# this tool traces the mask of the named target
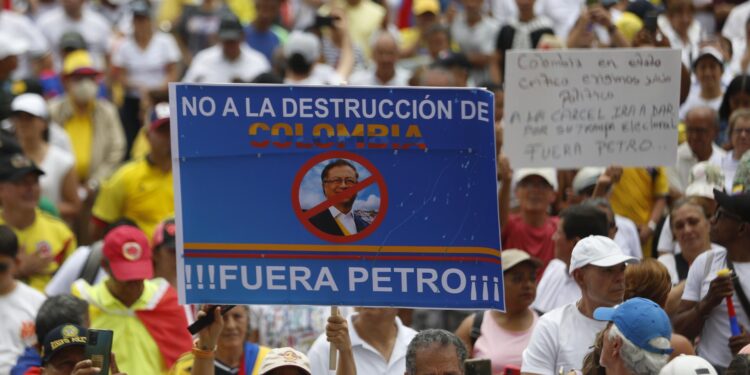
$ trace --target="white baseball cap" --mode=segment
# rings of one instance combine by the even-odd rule
[[[25,93],[14,98],[11,104],[11,112],[23,112],[45,119],[48,117],[48,111],[47,104],[43,97],[34,93]]]
[[[606,169],[602,167],[584,167],[579,170],[576,174],[572,182],[572,188],[575,194],[579,194],[585,189],[591,186],[595,186],[598,179],[600,175],[604,173]]]
[[[287,40],[283,47],[284,57],[288,59],[294,54],[297,53],[303,56],[305,60],[308,64],[314,64],[320,57],[320,41],[317,36],[311,33],[298,31],[294,31],[289,35]]]
[[[659,375],[674,375],[695,374],[718,375],[718,373],[710,363],[701,357],[692,355],[684,355],[684,354],[674,358],[660,370]]]
[[[28,47],[27,43],[21,38],[11,36],[6,33],[0,33],[0,60],[4,59],[10,56],[16,56],[24,54],[27,51]]]
[[[312,374],[308,357],[304,354],[290,347],[284,347],[282,348],[271,349],[262,361],[259,371],[259,375],[264,375],[277,368],[288,366],[296,367],[305,371],[309,374]]]
[[[578,241],[572,252],[570,264],[569,273],[572,274],[574,270],[581,268],[587,265],[593,265],[599,267],[609,267],[623,263],[637,263],[638,259],[630,256],[624,255],[618,244],[608,237],[596,235],[592,235]]]
[[[557,175],[555,168],[521,168],[514,172],[513,182],[514,181],[516,185],[521,181],[526,178],[534,175],[542,177],[546,181],[550,184],[555,192],[558,188]]]

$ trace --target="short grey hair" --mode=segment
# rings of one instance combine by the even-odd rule
[[[667,363],[669,359],[669,354],[660,354],[651,352],[638,347],[624,336],[619,330],[615,324],[612,324],[605,339],[612,340],[616,338],[620,338],[623,344],[620,350],[620,355],[624,363],[625,367],[635,374],[644,375],[658,375],[660,371]],[[656,347],[670,347],[669,339],[661,337],[652,339],[652,345]]]
[[[454,334],[448,331],[440,329],[428,329],[420,332],[414,337],[408,346],[406,356],[406,375],[412,375],[416,374],[416,355],[418,351],[426,349],[436,345],[441,348],[451,345],[455,348],[459,363],[459,367],[463,374],[463,364],[467,357],[467,349],[461,340]]]

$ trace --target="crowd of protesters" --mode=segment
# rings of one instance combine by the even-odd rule
[[[463,374],[466,359],[490,359],[492,374],[750,374],[750,175],[750,2],[726,0],[6,0],[0,14],[0,374],[96,374],[102,369],[84,354],[89,329],[114,330],[110,370],[111,374],[305,374],[310,375]],[[457,312],[384,308],[343,308],[340,316],[315,306],[238,306],[228,310],[177,304],[173,177],[167,84],[180,81],[195,83],[243,83],[329,85],[482,87],[495,93],[498,194],[506,311]],[[504,59],[508,49],[625,48],[675,48],[681,50],[682,74],[676,160],[654,160],[650,167],[515,168],[503,151]],[[193,338],[184,327],[208,313],[215,321]],[[729,312],[736,314],[737,328],[729,324]],[[337,349],[336,363],[331,364],[330,349]]]

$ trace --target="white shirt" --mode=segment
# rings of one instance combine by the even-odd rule
[[[681,50],[682,62],[686,67],[691,67],[693,61],[697,56],[699,48],[698,44],[701,39],[702,33],[702,29],[700,23],[695,19],[689,26],[687,31],[688,41],[683,41],[677,34],[666,15],[663,14],[658,16],[657,23],[659,28],[669,41],[672,48],[679,49]]]
[[[0,295],[0,342],[0,374],[8,374],[17,361],[18,356],[22,354],[25,347],[36,343],[34,324],[37,311],[46,298],[43,294],[20,281],[16,281],[16,286],[13,291],[5,295]]]
[[[581,297],[581,292],[573,277],[568,272],[568,266],[561,260],[553,258],[545,269],[537,288],[536,298],[531,307],[543,313],[551,311],[559,307],[578,301]]]
[[[39,167],[44,171],[44,175],[40,176],[39,181],[42,196],[47,197],[53,204],[58,205],[62,199],[62,191],[66,175],[71,171],[75,164],[75,160],[74,155],[69,152],[63,150],[54,145],[49,145],[48,150],[44,158]]]
[[[736,6],[732,9],[725,22],[722,31],[722,35],[728,38],[732,41],[733,47],[737,47],[734,45],[744,45],[745,41],[746,33],[745,25],[747,20],[750,15],[750,2],[744,2],[744,3]],[[738,51],[734,48],[735,53]]]
[[[733,357],[728,344],[731,334],[726,301],[722,301],[722,303],[713,309],[706,320],[700,335],[701,339],[696,349],[697,354],[713,364],[724,367],[729,365]],[[700,254],[696,259],[690,269],[682,298],[687,301],[698,302],[706,296],[711,282],[716,276],[718,271],[727,267],[726,262],[727,250],[712,250]],[[734,262],[735,270],[744,291],[750,294],[750,263],[740,263]],[[745,327],[750,327],[750,321],[739,300],[734,293],[733,302],[739,324]]]
[[[679,276],[677,269],[675,255],[678,253],[673,254],[669,253],[658,256],[658,261],[662,263],[667,269],[670,275],[672,281],[672,285],[676,285],[680,283]],[[722,246],[712,243],[710,250],[725,250]]]
[[[382,82],[376,77],[374,68],[354,72],[351,76],[348,83],[349,85],[372,86],[408,86],[408,81],[410,77],[409,72],[401,68],[396,67],[394,76],[388,82]]]
[[[615,223],[618,229],[613,240],[622,248],[624,254],[634,257],[641,260],[643,256],[638,229],[633,221],[625,217],[615,214]]]
[[[363,340],[357,333],[353,323],[357,318],[359,314],[352,314],[347,317],[350,340],[358,375],[404,375],[406,367],[406,353],[408,345],[417,332],[411,328],[404,326],[398,317],[394,318],[397,329],[397,335],[389,361],[385,360],[375,348]],[[308,352],[312,375],[329,375],[329,351],[330,345],[326,339],[326,335],[322,334],[316,340]]]
[[[564,42],[573,26],[579,17],[581,10],[584,6],[584,0],[537,0],[534,7],[536,16],[544,16],[548,18],[553,22],[555,35]]]
[[[668,169],[668,176],[671,187],[672,186],[683,192],[684,192],[687,187],[691,170],[699,161],[687,142],[685,142],[677,147],[677,155],[675,167]],[[721,166],[722,160],[726,156],[726,151],[721,148],[716,144],[712,144],[712,151],[711,155],[707,161],[717,166]]]
[[[328,209],[335,220],[346,228],[349,234],[356,234],[357,230],[356,225],[353,214],[353,210],[350,210],[346,215],[333,206]]]
[[[269,71],[271,68],[265,56],[259,52],[242,43],[240,56],[234,61],[229,61],[224,57],[220,43],[201,51],[195,56],[190,66],[183,79],[183,82],[194,83],[229,83],[235,80],[240,80],[244,82],[250,82],[260,74]]]
[[[293,80],[288,77],[283,81],[288,84],[305,85],[340,85],[345,82],[342,77],[338,74],[334,68],[327,64],[321,63],[315,63],[309,76],[301,80]]]
[[[123,68],[127,71],[127,78],[131,85],[151,89],[161,87],[166,79],[166,72],[165,67],[170,64],[178,62],[181,58],[181,54],[177,43],[171,34],[160,32],[155,32],[148,45],[145,50],[140,48],[133,37],[129,37],[113,52],[112,59],[112,65]],[[130,93],[132,95],[139,96],[140,92]]]
[[[589,352],[594,342],[596,334],[606,327],[607,322],[594,320],[583,315],[578,309],[575,302],[546,313],[539,319],[530,339],[529,345],[523,353],[522,372],[547,375],[558,374],[561,367],[563,368],[563,373],[567,374],[572,369],[581,370],[584,356]]]
[[[96,69],[103,70],[106,66],[105,61],[105,57],[111,35],[111,29],[109,23],[105,18],[84,5],[82,11],[82,15],[80,20],[74,20],[69,18],[61,7],[50,11],[38,19],[37,24],[51,46],[53,46],[53,53],[58,67],[62,66],[62,62],[59,55],[59,45],[60,39],[65,32],[71,31],[75,31],[81,34],[86,42],[88,49]]]
[[[25,16],[12,11],[2,10],[0,13],[0,33],[7,35],[17,40],[23,40],[26,44],[28,51],[19,57],[18,66],[13,73],[13,79],[21,79],[30,78],[33,74],[31,63],[31,59],[41,57],[49,51],[49,46],[44,36],[37,26],[29,19]]]
[[[45,292],[48,296],[52,296],[66,294],[70,294],[72,284],[80,278],[82,271],[91,252],[90,246],[81,246],[74,251],[64,262],[53,276],[49,283],[45,286]],[[91,285],[97,284],[106,277],[105,271],[100,267],[94,281]]]
[[[495,51],[497,35],[500,29],[500,26],[495,19],[488,16],[483,16],[481,20],[472,26],[468,25],[465,13],[461,12],[456,15],[451,27],[451,37],[459,46],[463,53],[479,53],[489,55]],[[470,76],[474,82],[482,82],[489,78],[487,67],[482,69],[471,69]]]
[[[681,106],[679,112],[679,119],[684,120],[689,110],[699,107],[709,107],[718,112],[722,101],[724,91],[722,87],[721,95],[716,98],[707,100],[701,96],[701,92],[700,85],[693,85],[686,100]]]

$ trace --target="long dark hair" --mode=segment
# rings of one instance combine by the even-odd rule
[[[723,97],[721,105],[719,109],[719,119],[727,122],[731,114],[730,99],[735,95],[743,92],[746,94],[750,95],[750,76],[742,74],[735,77],[728,86]]]

